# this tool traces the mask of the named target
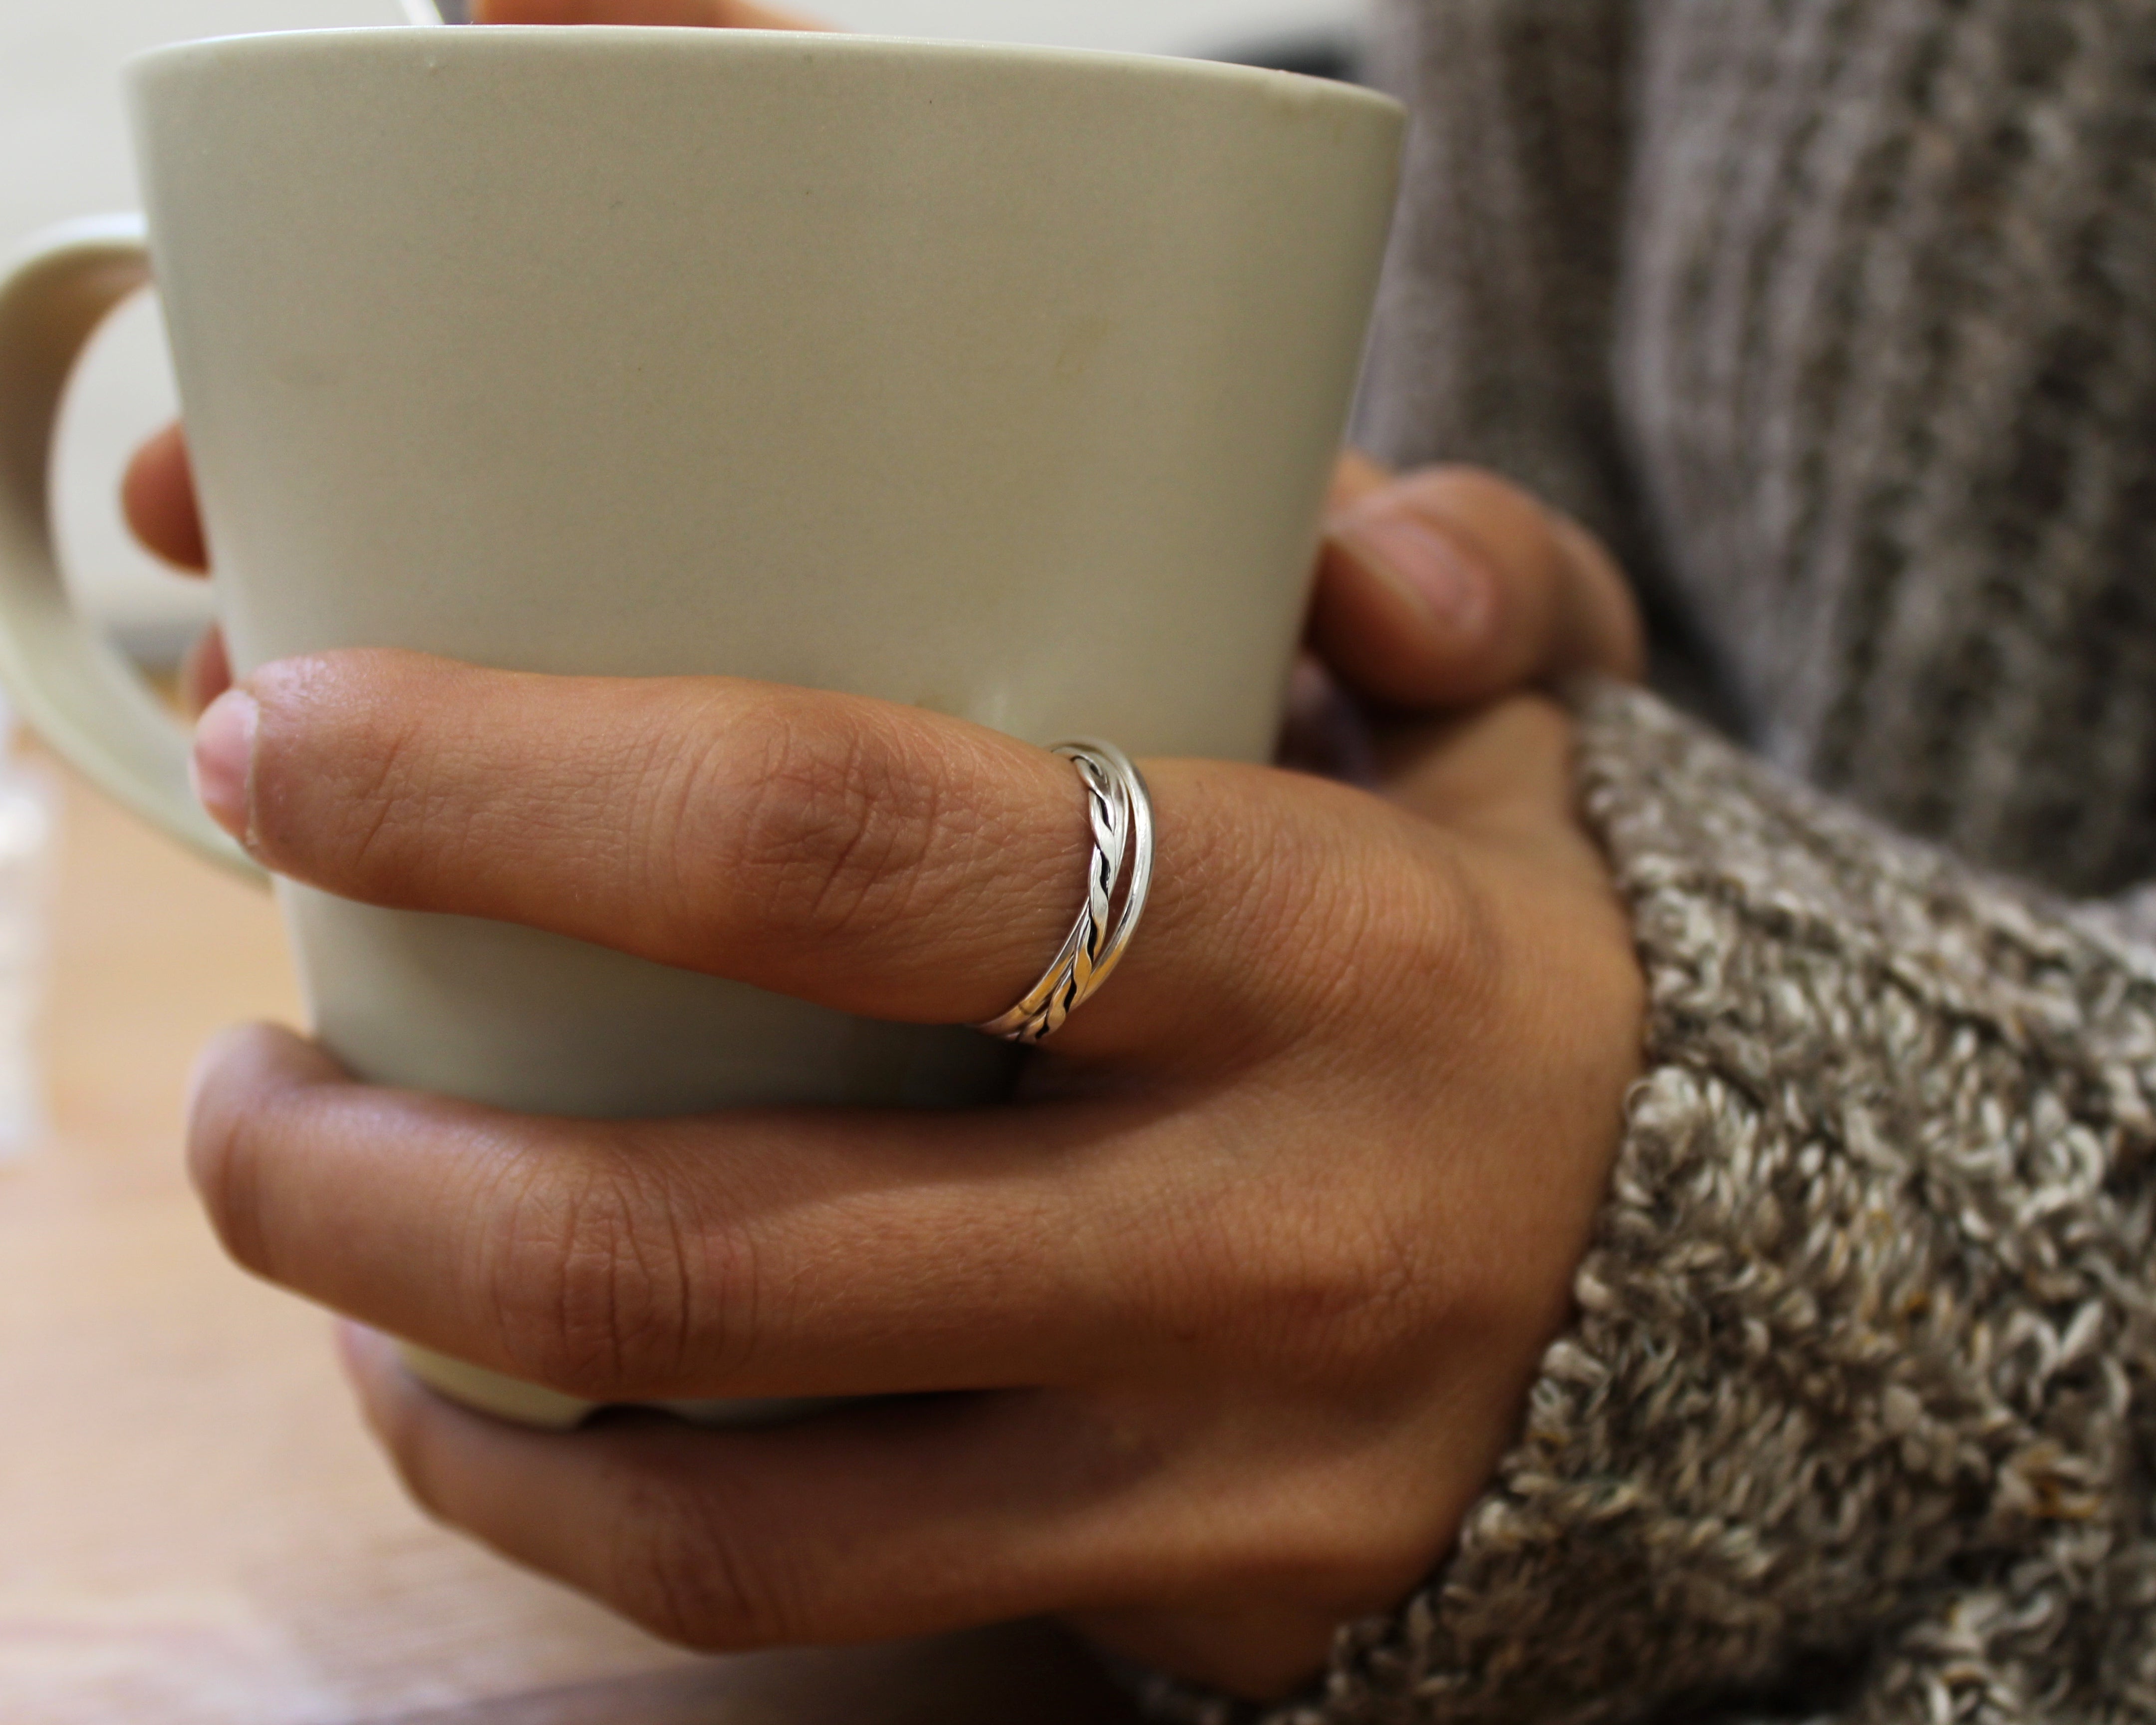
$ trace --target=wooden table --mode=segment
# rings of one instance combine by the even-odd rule
[[[1130,1715],[1087,1661],[1048,1630],[1026,1627],[890,1649],[705,1661],[663,1645],[552,1584],[516,1571],[423,1520],[403,1499],[352,1414],[319,1312],[245,1277],[222,1258],[187,1191],[177,1128],[192,1052],[220,1023],[296,1014],[279,927],[268,898],[183,855],[65,778],[48,1045],[56,1126],[52,1142],[0,1177],[0,1720],[9,1725],[1096,1725]]]

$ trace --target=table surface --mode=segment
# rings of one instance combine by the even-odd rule
[[[515,1570],[425,1521],[403,1498],[352,1414],[320,1312],[244,1276],[222,1258],[187,1190],[177,1127],[192,1053],[219,1024],[297,1011],[277,920],[265,895],[191,859],[57,771],[64,809],[46,1044],[54,1124],[49,1142],[0,1173],[0,1376],[8,1409],[0,1469],[0,1719],[16,1725],[1098,1725],[1130,1715],[1085,1658],[1047,1630],[1024,1626],[891,1648],[704,1659],[663,1645],[553,1584]]]

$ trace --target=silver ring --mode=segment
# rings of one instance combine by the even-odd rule
[[[1149,793],[1137,768],[1119,747],[1097,739],[1079,739],[1057,745],[1052,752],[1072,761],[1085,788],[1093,839],[1084,904],[1063,947],[1040,981],[1006,1013],[973,1027],[1006,1040],[1031,1046],[1054,1034],[1107,979],[1126,952],[1144,910],[1152,879],[1154,828]]]

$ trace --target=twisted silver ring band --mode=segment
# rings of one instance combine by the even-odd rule
[[[1027,1045],[1040,1043],[1060,1028],[1073,1012],[1103,985],[1125,952],[1144,910],[1152,878],[1154,832],[1150,795],[1137,768],[1120,748],[1096,739],[1080,739],[1057,745],[1053,752],[1072,761],[1086,791],[1093,841],[1083,906],[1063,947],[1040,980],[1009,1012],[973,1027],[993,1036]]]

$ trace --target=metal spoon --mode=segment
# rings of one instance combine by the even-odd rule
[[[408,23],[414,25],[431,26],[469,23],[469,9],[465,0],[402,0],[403,9]]]

